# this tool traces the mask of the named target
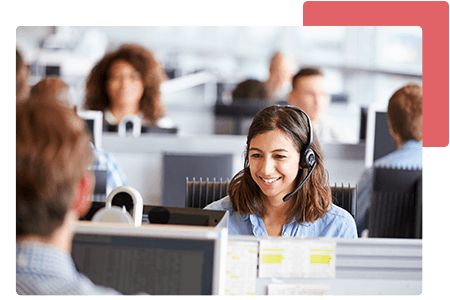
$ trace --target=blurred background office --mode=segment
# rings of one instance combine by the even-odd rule
[[[116,50],[125,43],[136,43],[150,50],[163,67],[168,79],[161,83],[161,99],[164,104],[166,116],[173,121],[176,134],[142,136],[138,139],[120,138],[110,132],[103,134],[103,147],[117,158],[127,177],[127,183],[140,191],[144,199],[144,204],[165,205],[164,191],[168,186],[169,165],[166,160],[171,153],[228,155],[232,156],[231,168],[224,177],[231,177],[242,168],[246,131],[254,114],[265,105],[274,103],[273,97],[266,102],[233,100],[233,93],[239,84],[249,80],[262,83],[279,82],[276,101],[285,102],[292,84],[285,80],[305,67],[320,68],[323,74],[323,84],[330,101],[322,118],[332,118],[349,129],[348,144],[323,143],[327,168],[331,185],[336,183],[355,184],[365,169],[366,151],[365,135],[367,106],[375,106],[385,109],[392,94],[400,87],[412,82],[422,85],[422,32],[420,27],[313,27],[291,26],[153,26],[143,27],[125,26],[19,26],[16,30],[16,45],[29,69],[29,84],[33,85],[47,76],[58,76],[70,86],[72,104],[82,108],[86,93],[86,80],[93,67],[107,52]],[[287,60],[279,64],[284,71],[274,76],[273,65],[278,52]],[[170,197],[183,202],[185,176],[176,188],[171,185],[169,189],[179,191],[180,195]]]
[[[348,125],[352,130],[352,140],[356,143],[359,139],[360,107],[375,104],[385,107],[391,94],[401,86],[411,81],[421,84],[422,76],[422,30],[418,27],[309,27],[259,26],[160,26],[139,27],[43,26],[37,27],[21,26],[16,29],[16,44],[30,70],[30,85],[34,84],[47,75],[57,75],[70,85],[74,96],[75,105],[81,106],[85,92],[85,81],[91,69],[107,51],[114,50],[122,44],[132,42],[140,44],[152,51],[162,64],[169,78],[161,88],[168,115],[174,120],[180,134],[216,134],[214,106],[218,100],[226,104],[231,102],[231,92],[237,84],[248,79],[253,79],[265,82],[269,80],[271,60],[276,52],[280,51],[292,62],[294,75],[301,67],[308,66],[320,67],[324,73],[325,90],[330,94],[331,102],[326,114]],[[185,79],[177,82],[172,79]],[[228,133],[222,129],[219,133]]]

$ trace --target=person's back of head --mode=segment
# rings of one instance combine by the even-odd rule
[[[422,87],[414,83],[411,83],[397,90],[392,96],[389,101],[387,112],[392,131],[401,139],[401,143],[410,140],[422,141]]]
[[[31,101],[16,105],[16,238],[32,235],[47,237],[51,236],[57,228],[63,224],[66,214],[72,207],[76,192],[76,186],[86,173],[92,159],[92,154],[89,144],[90,138],[85,128],[85,124],[72,109],[57,101]]]
[[[268,92],[263,82],[253,79],[248,79],[238,84],[232,92],[232,97],[233,101],[240,99],[250,99],[267,100],[268,96]]]
[[[16,49],[16,102],[20,102],[25,100],[28,96],[30,88],[29,86],[28,79],[29,73],[27,65],[26,65],[20,52]]]
[[[73,106],[71,102],[70,95],[70,89],[68,85],[64,81],[57,77],[50,76],[43,79],[31,88],[29,97],[30,101],[57,101],[69,107]]]

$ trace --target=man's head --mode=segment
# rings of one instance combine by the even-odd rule
[[[393,136],[398,146],[409,140],[414,140],[418,141],[422,140],[422,87],[414,83],[411,83],[397,90],[392,96],[389,101],[387,112],[390,129]]]
[[[292,90],[288,96],[288,101],[290,104],[298,107],[307,113],[313,123],[319,122],[325,110],[329,103],[329,97],[323,87],[323,74],[319,69],[313,68],[303,68],[293,77]]]
[[[292,68],[293,70],[293,62],[288,58],[280,52],[276,52],[273,56],[270,62],[269,72],[270,74],[269,80],[275,89],[280,88],[283,84],[291,79],[293,73]]]
[[[30,99],[33,101],[59,101],[69,107],[72,107],[70,93],[70,87],[63,81],[57,77],[50,76],[43,79],[31,88],[30,93]]]
[[[34,235],[48,238],[59,227],[64,223],[67,212],[72,210],[81,215],[88,209],[94,181],[92,173],[87,168],[91,165],[92,154],[89,144],[90,139],[84,123],[72,109],[57,101],[33,101],[24,103],[19,103],[16,107],[16,238]]]

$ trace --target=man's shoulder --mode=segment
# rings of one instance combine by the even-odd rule
[[[378,159],[374,162],[374,167],[388,167],[403,168],[407,168],[422,169],[422,149],[416,147],[414,148],[410,148],[404,149],[400,148],[390,153],[385,156]]]

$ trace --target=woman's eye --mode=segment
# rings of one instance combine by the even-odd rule
[[[286,156],[280,155],[275,155],[275,158],[280,159],[286,158]]]
[[[253,158],[257,158],[261,157],[261,155],[256,153],[254,154],[252,154],[251,157]]]

